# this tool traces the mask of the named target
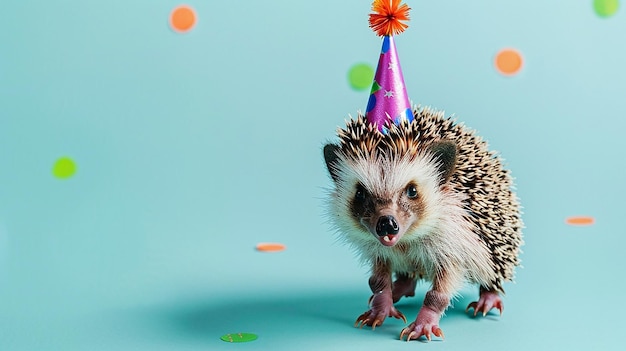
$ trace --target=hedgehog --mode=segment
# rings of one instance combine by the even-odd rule
[[[355,327],[371,326],[373,330],[388,317],[395,317],[407,323],[407,318],[393,305],[402,298],[414,296],[417,281],[424,280],[432,283],[415,320],[401,331],[400,338],[410,340],[423,337],[431,341],[431,334],[443,339],[444,335],[439,325],[440,318],[465,283],[479,286],[479,298],[467,306],[466,310],[485,315],[495,307],[502,314],[503,282],[513,280],[515,268],[521,263],[519,258],[523,226],[518,198],[515,193],[510,171],[504,168],[502,159],[476,132],[439,111],[426,107],[415,106],[411,109],[414,119],[387,124],[385,133],[381,132],[360,113],[357,118],[348,120],[345,128],[338,128],[339,144],[328,143],[323,148],[323,156],[334,187],[329,190],[328,216],[338,235],[354,249],[362,262],[371,266],[369,309],[356,319]]]

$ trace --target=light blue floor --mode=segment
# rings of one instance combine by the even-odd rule
[[[477,292],[469,286],[441,322],[446,341],[404,343],[397,339],[404,323],[392,319],[374,331],[353,328],[354,319],[366,309],[368,272],[336,238],[322,216],[326,188],[330,186],[320,151],[348,115],[365,108],[368,92],[351,90],[346,79],[349,67],[358,62],[376,63],[381,41],[367,28],[368,1],[188,2],[199,15],[193,31],[180,35],[169,30],[167,18],[177,1],[121,1],[93,2],[69,1],[14,1],[2,5],[0,20],[0,350],[325,350],[354,349],[401,350],[420,348],[455,350],[621,350],[626,308],[623,302],[624,207],[626,170],[624,160],[626,53],[624,8],[605,20],[594,13],[591,1],[411,0],[411,28],[395,40],[412,101],[444,109],[478,131],[503,155],[514,174],[524,209],[526,243],[516,284],[508,284],[503,317],[469,318],[462,310]],[[492,68],[493,55],[504,47],[515,47],[524,56],[524,67],[516,77],[502,77]],[[79,169],[73,177],[63,180],[53,177],[51,167],[62,155],[72,157]],[[413,320],[427,286],[421,284],[417,297],[401,301],[398,308]],[[237,345],[221,342],[220,335],[239,332],[256,333],[259,340]],[[288,248],[281,253],[260,253],[253,249],[258,242],[283,242]],[[577,215],[594,216],[596,224],[585,227],[567,226],[565,218]]]

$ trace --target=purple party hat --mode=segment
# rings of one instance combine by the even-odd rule
[[[385,125],[390,121],[397,123],[403,120],[413,121],[413,117],[394,40],[393,35],[398,34],[408,27],[402,20],[409,20],[408,13],[410,8],[399,0],[375,0],[372,6],[374,13],[370,14],[369,20],[370,26],[378,35],[383,37],[382,48],[365,115],[368,122],[376,125],[379,131],[386,132]]]

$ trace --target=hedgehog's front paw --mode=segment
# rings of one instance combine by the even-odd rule
[[[403,329],[400,335],[401,341],[406,334],[407,338],[407,342],[413,339],[418,339],[422,336],[425,336],[430,342],[431,338],[431,333],[434,335],[443,339],[444,335],[442,330],[438,325],[440,317],[439,313],[424,305],[420,310],[415,321],[413,322],[407,327]]]
[[[467,313],[470,309],[474,309],[473,315],[476,316],[480,311],[484,317],[491,309],[496,308],[498,309],[501,316],[503,311],[503,303],[498,293],[494,291],[481,291],[480,294],[479,300],[471,303],[467,306],[466,311]]]
[[[355,323],[355,327],[360,327],[361,329],[364,325],[371,326],[373,330],[378,326],[382,325],[386,317],[393,317],[398,319],[402,319],[406,324],[407,320],[406,317],[392,305],[388,308],[373,308],[360,315],[357,319]]]

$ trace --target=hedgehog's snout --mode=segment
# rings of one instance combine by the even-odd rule
[[[389,215],[386,215],[379,217],[376,227],[376,231],[377,235],[381,237],[389,235],[393,235],[398,234],[399,230],[399,226],[396,220],[393,216]]]

